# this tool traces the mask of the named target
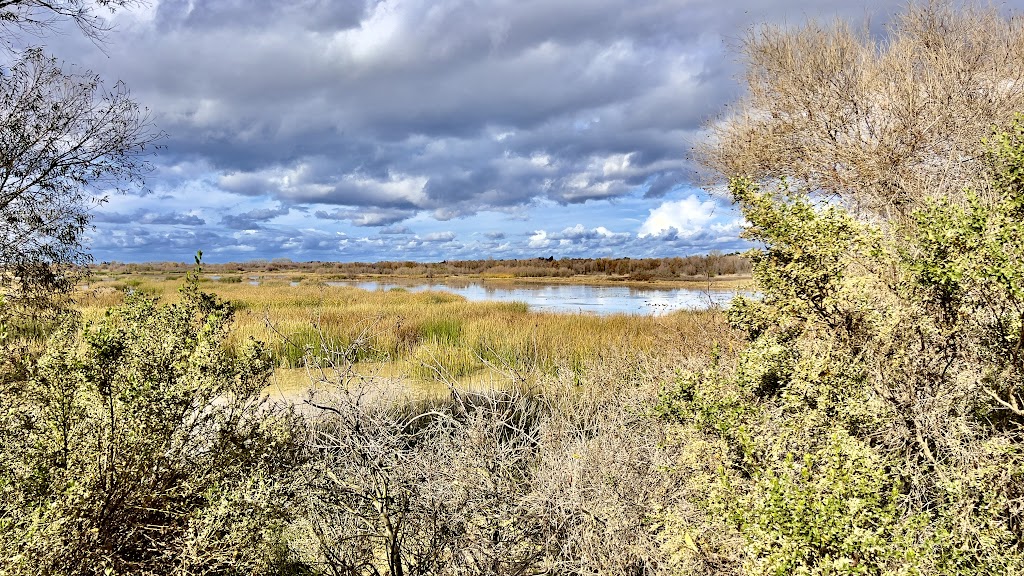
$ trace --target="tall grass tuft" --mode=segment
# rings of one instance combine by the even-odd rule
[[[449,347],[456,346],[459,344],[462,334],[462,322],[456,318],[438,318],[431,319],[421,325],[419,330],[422,341]]]

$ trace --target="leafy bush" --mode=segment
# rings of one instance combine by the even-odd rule
[[[291,559],[282,534],[291,516],[287,471],[301,458],[301,430],[288,413],[267,404],[262,393],[272,366],[262,345],[255,342],[233,356],[224,345],[233,312],[227,304],[199,290],[197,272],[186,279],[179,304],[162,305],[154,298],[136,292],[94,325],[71,320],[50,337],[44,353],[25,378],[6,383],[0,408],[0,491],[0,565],[4,574],[159,574],[182,573],[258,574],[288,571]]]
[[[750,225],[745,235],[765,247],[750,253],[762,300],[738,299],[729,312],[731,322],[751,339],[733,366],[691,373],[666,390],[658,411],[678,425],[681,436],[723,446],[718,479],[690,495],[703,514],[677,522],[667,544],[690,554],[692,566],[729,565],[731,570],[749,574],[1002,574],[1024,571],[1024,447],[1021,443],[1024,421],[1024,350],[1024,126],[1020,121],[985,143],[988,186],[984,194],[968,192],[962,201],[927,199],[908,219],[890,223],[861,220],[839,206],[794,191],[785,181],[774,193],[738,178],[730,188]],[[720,532],[700,531],[717,518],[728,519]],[[704,533],[704,541],[693,540],[692,533]]]

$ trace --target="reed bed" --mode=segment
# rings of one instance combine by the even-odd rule
[[[567,314],[531,312],[523,302],[469,302],[459,295],[443,292],[411,292],[400,289],[373,292],[346,286],[329,286],[313,278],[293,279],[263,279],[259,285],[250,284],[247,277],[223,276],[217,279],[204,278],[202,288],[232,302],[238,311],[229,346],[237,346],[251,338],[267,343],[285,381],[312,356],[342,351],[356,364],[421,382],[486,380],[494,372],[525,379],[530,374],[552,374],[561,368],[580,373],[585,365],[606,355],[651,354],[661,349],[704,351],[712,335],[726,330],[721,312],[679,312],[664,316]],[[108,307],[123,300],[126,289],[158,295],[164,301],[175,301],[180,281],[163,276],[143,277],[134,274],[128,282],[116,279],[92,284],[79,298],[79,307],[87,317],[97,317]]]

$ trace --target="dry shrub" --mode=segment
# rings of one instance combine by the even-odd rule
[[[535,457],[537,425],[545,408],[537,396],[514,390],[464,394],[453,389],[451,398],[419,401],[390,397],[380,382],[357,373],[343,353],[318,361],[311,370],[317,383],[307,403],[314,412],[314,449],[318,456],[305,472],[305,490],[309,497],[307,520],[302,529],[308,563],[328,573],[349,574],[511,574],[531,565],[543,550],[524,495],[529,488],[528,474]]]
[[[651,415],[658,388],[656,383],[672,375],[672,363],[640,355],[608,358],[587,368],[579,378],[563,370],[560,380],[545,383],[546,388],[557,391],[557,399],[552,399],[552,414],[540,427],[539,453],[530,496],[537,515],[544,520],[554,547],[545,559],[545,568],[553,573],[584,574],[669,574],[670,558],[662,546],[661,536],[665,511],[682,505],[681,477],[672,471],[679,456],[679,446],[668,442],[666,426]]]
[[[315,458],[303,474],[308,501],[306,519],[297,529],[306,564],[335,574],[506,574],[669,573],[672,564],[671,549],[663,545],[666,512],[686,507],[679,486],[684,482],[673,463],[680,458],[680,444],[667,441],[668,424],[652,412],[661,382],[672,377],[679,359],[608,350],[602,360],[559,369],[555,375],[510,373],[507,386],[479,392],[464,392],[452,383],[447,396],[419,401],[396,397],[379,379],[358,374],[343,350],[332,356],[324,354],[311,371],[316,384],[308,402],[315,431]]]
[[[1006,126],[1024,106],[1024,29],[1019,18],[1006,18],[994,7],[980,7],[970,3],[962,9],[947,1],[912,3],[894,18],[881,38],[842,22],[827,26],[812,22],[793,29],[766,25],[747,34],[740,48],[747,61],[746,96],[719,122],[711,126],[713,137],[697,147],[697,157],[719,177],[744,176],[760,182],[784,178],[800,188],[834,194],[871,214],[887,217],[907,215],[928,196],[964,199],[963,186],[982,186],[983,161],[977,144],[996,126]]]

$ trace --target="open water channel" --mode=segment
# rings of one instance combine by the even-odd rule
[[[526,303],[532,311],[581,312],[601,314],[625,313],[629,314],[660,315],[679,310],[695,310],[727,305],[736,294],[753,295],[751,291],[723,290],[703,290],[687,288],[640,288],[621,286],[596,286],[571,284],[533,285],[521,285],[495,284],[484,281],[433,283],[396,283],[369,281],[330,281],[327,285],[338,286],[351,286],[372,291],[399,288],[411,291],[441,291],[455,293],[471,301],[512,301]]]

